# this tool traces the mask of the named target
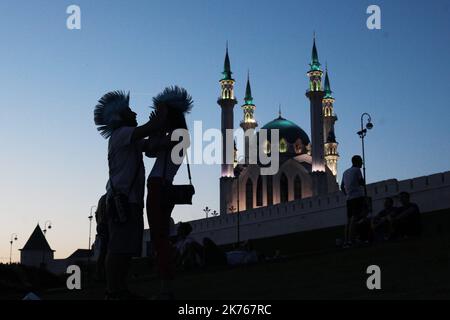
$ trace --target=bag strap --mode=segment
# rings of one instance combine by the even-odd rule
[[[186,159],[187,167],[188,174],[189,184],[192,185],[192,180],[190,168],[188,154],[186,150],[185,155]],[[166,150],[165,153],[163,171],[163,177],[165,181],[166,175],[166,171],[168,159],[169,150]],[[173,149],[170,149],[170,153],[172,150]],[[183,151],[184,153],[184,148]]]

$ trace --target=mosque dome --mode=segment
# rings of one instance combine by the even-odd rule
[[[288,143],[293,144],[299,139],[300,139],[302,143],[306,146],[310,143],[310,139],[305,131],[293,122],[284,118],[280,116],[273,120],[263,126],[262,129],[279,129],[279,136],[280,140],[285,139]],[[270,130],[267,133],[268,140],[271,141],[270,134]]]

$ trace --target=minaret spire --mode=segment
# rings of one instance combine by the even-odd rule
[[[324,156],[327,167],[331,170],[334,176],[337,176],[337,166],[339,158],[338,149],[338,143],[336,140],[334,125],[337,120],[337,117],[334,112],[334,102],[335,100],[332,96],[332,92],[329,79],[328,66],[326,66],[325,73],[325,80],[324,89],[325,95],[322,102],[323,109],[324,151]]]
[[[228,40],[226,43],[226,53],[224,63],[224,71],[222,72],[223,76],[223,79],[221,80],[233,80],[232,77],[231,67],[229,55],[228,50]]]
[[[245,104],[251,104],[253,103],[253,99],[251,90],[250,79],[250,72],[248,69],[247,80],[245,96],[244,101],[245,99]]]
[[[255,119],[254,114],[256,107],[253,102],[250,80],[250,71],[248,71],[247,76],[246,92],[245,93],[244,103],[241,107],[243,111],[243,119],[240,124],[241,128],[244,130],[245,138],[245,163],[248,164],[250,163],[250,159],[256,158],[256,150],[250,142],[254,140],[255,133],[254,130],[258,125]],[[249,149],[252,147],[252,150]]]
[[[314,35],[310,69],[307,73],[309,80],[309,88],[306,94],[310,101],[311,131],[311,149],[312,165],[313,191],[313,196],[326,194],[328,189],[324,155],[324,126],[322,101],[325,95],[325,93],[322,88],[322,77],[323,73],[321,69],[316,44],[315,37]]]
[[[326,64],[325,75],[325,85],[324,83],[325,98],[331,98],[332,96],[331,97],[332,92],[329,79],[328,72],[328,67]]]
[[[224,65],[224,69],[222,73],[223,77],[220,81],[221,90],[221,94],[217,101],[221,109],[221,122],[222,144],[222,159],[220,185],[220,210],[221,214],[226,214],[231,203],[232,185],[234,177],[234,145],[233,140],[234,118],[233,109],[237,102],[234,93],[234,86],[235,82],[232,76],[228,45],[227,41]]]

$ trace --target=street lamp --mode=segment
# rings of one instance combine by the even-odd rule
[[[93,217],[92,210],[98,206],[94,205],[92,207],[91,205],[90,211],[90,215],[88,216],[89,222],[89,239],[88,250],[91,250],[91,229],[92,221]]]
[[[12,248],[13,242],[18,240],[17,235],[18,234],[14,233],[11,235],[10,242],[10,265],[12,262]]]
[[[52,229],[52,224],[50,220],[47,220],[44,225],[43,234],[44,232],[44,237],[46,236],[46,232],[51,229]],[[43,248],[42,253],[42,268],[45,268],[45,251]]]
[[[233,214],[236,209],[234,206],[235,205],[233,205],[229,207],[230,212]]]
[[[202,210],[205,212],[206,216],[207,219],[208,217],[208,213],[212,210],[207,206]]]
[[[240,185],[239,181],[239,177],[243,169],[240,165],[239,165],[235,167],[234,172],[234,177],[236,180],[237,186],[236,191],[237,189],[237,242],[239,245],[240,241],[240,196],[239,185]]]
[[[362,143],[362,148],[363,168],[364,188],[365,195],[367,198],[366,178],[365,154],[365,150],[364,139],[367,133],[367,130],[371,130],[373,127],[373,125],[371,117],[368,113],[363,113],[361,116],[361,130],[357,132],[357,133],[361,139]],[[367,117],[367,122],[364,129],[364,117]]]
[[[47,220],[44,225],[44,227],[43,232],[45,237],[47,230],[51,229],[52,228],[51,223],[51,221],[49,220]]]
[[[216,217],[217,216],[219,215],[219,211],[218,213],[215,209],[211,214],[211,215]]]

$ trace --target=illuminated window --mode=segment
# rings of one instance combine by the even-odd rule
[[[285,153],[287,150],[287,143],[285,139],[283,137],[280,141],[279,147],[279,151],[282,153]]]

